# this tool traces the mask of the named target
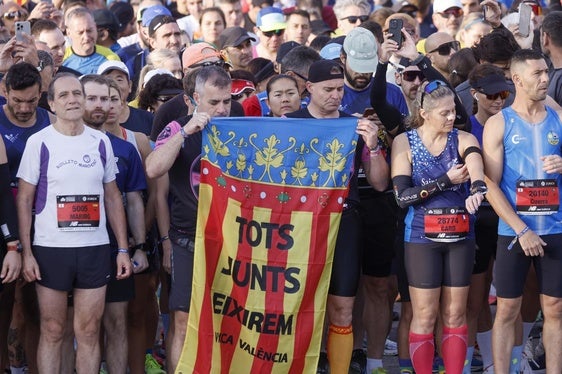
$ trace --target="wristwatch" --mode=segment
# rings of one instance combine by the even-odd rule
[[[22,244],[18,241],[17,244],[8,244],[7,247],[7,251],[14,251],[18,253],[22,253],[23,252],[23,248]]]

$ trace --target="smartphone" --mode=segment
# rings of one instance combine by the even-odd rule
[[[519,7],[519,34],[523,37],[528,37],[530,32],[530,25],[531,19],[532,7],[525,3],[521,3]]]
[[[24,41],[23,33],[26,33],[27,35],[31,35],[30,26],[30,22],[28,21],[17,21],[19,22],[15,22],[15,32],[16,40],[19,41]]]
[[[400,49],[402,45],[403,37],[402,32],[403,24],[403,20],[401,19],[393,19],[391,20],[390,20],[388,32],[393,35],[389,38],[393,40],[398,44],[398,49]]]

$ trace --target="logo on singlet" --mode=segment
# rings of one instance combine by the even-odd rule
[[[91,161],[91,160],[90,156],[86,154],[86,155],[83,156],[83,161],[86,163],[90,163]]]
[[[522,141],[525,141],[526,139],[525,137],[518,134],[516,134],[512,136],[511,140],[513,144],[518,144]]]
[[[559,138],[558,134],[552,131],[550,131],[547,135],[547,137],[548,143],[554,146],[558,144],[559,142]]]

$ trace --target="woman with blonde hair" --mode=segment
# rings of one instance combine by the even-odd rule
[[[492,28],[484,19],[483,14],[478,12],[473,12],[465,16],[458,32],[456,38],[461,44],[462,48],[470,48],[477,44],[483,36],[491,32]]]

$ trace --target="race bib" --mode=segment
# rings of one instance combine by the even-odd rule
[[[537,180],[521,180],[516,183],[516,209],[519,214],[526,215],[545,215],[557,213],[559,209],[559,187],[558,187],[555,179],[541,179]]]
[[[427,209],[424,215],[424,227],[425,237],[430,240],[438,242],[454,242],[465,239],[469,232],[469,216],[465,209],[460,207],[450,207],[446,208],[439,208]]]
[[[57,222],[59,230],[64,231],[90,231],[95,230],[99,227],[100,215],[100,208],[99,204],[100,200],[100,195],[66,195],[64,196],[57,196]]]

